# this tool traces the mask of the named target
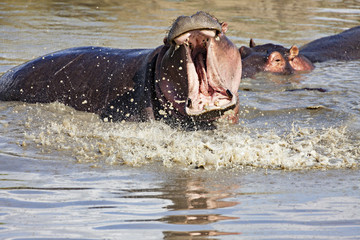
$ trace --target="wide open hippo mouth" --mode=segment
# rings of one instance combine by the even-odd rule
[[[188,80],[188,96],[186,100],[185,111],[187,115],[203,119],[209,119],[218,117],[224,111],[234,108],[237,102],[237,98],[236,95],[237,89],[232,89],[232,84],[229,84],[229,79],[223,79],[227,77],[222,74],[221,64],[219,64],[215,58],[216,54],[213,45],[220,40],[217,30],[210,29],[205,29],[201,30],[193,30],[185,33],[177,37],[172,41],[176,44],[175,49],[180,48],[180,46],[185,48],[187,76]]]
[[[196,121],[212,121],[219,117],[226,111],[235,108],[238,103],[238,96],[237,92],[241,81],[241,58],[238,49],[225,35],[227,28],[227,23],[220,24],[217,19],[203,12],[199,12],[191,16],[179,16],[172,26],[167,37],[164,40],[165,45],[158,57],[161,61],[157,61],[157,70],[156,74],[157,84],[157,95],[162,103],[164,112],[171,115],[176,111],[176,113]]]

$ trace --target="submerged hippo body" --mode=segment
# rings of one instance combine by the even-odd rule
[[[174,22],[162,46],[155,49],[120,49],[97,47],[84,47],[67,49],[44,56],[21,65],[10,70],[0,78],[0,100],[49,103],[57,100],[78,110],[97,113],[104,119],[110,121],[160,119],[183,123],[210,122],[219,117],[224,111],[236,108],[238,104],[237,92],[241,78],[241,60],[239,52],[235,46],[225,35],[227,28],[225,23],[221,24],[213,17],[203,12],[199,12],[192,16],[181,16]]]
[[[340,60],[347,61],[356,60],[360,59],[360,26],[358,26],[344,31],[338,34],[326,37],[321,38],[313,41],[305,45],[300,48],[300,53],[312,62],[322,62],[332,60]]]
[[[252,39],[250,41],[249,47],[242,46],[239,50],[242,57],[243,69],[243,77],[251,77],[259,72],[269,72],[285,74],[291,74],[297,71],[309,71],[315,69],[313,63],[334,60],[342,60],[347,61],[360,59],[360,26],[358,26],[337,34],[315,40],[305,45],[299,49],[295,46],[288,48],[278,45],[272,44],[256,45]]]

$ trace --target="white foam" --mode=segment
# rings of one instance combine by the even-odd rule
[[[202,167],[206,169],[233,168],[242,168],[246,166],[264,168],[294,170],[301,169],[317,169],[350,168],[358,167],[360,160],[360,151],[355,140],[350,138],[346,127],[337,127],[321,129],[303,128],[294,126],[291,130],[281,135],[272,130],[259,132],[245,127],[226,125],[221,124],[217,130],[188,132],[172,128],[161,122],[129,123],[104,123],[94,114],[76,112],[57,103],[53,103],[39,108],[34,108],[25,124],[29,126],[25,135],[27,145],[36,144],[42,152],[63,155],[74,158],[79,162],[93,163],[95,167],[102,164],[123,164],[131,166],[140,166],[145,164],[158,163],[170,167]],[[57,113],[51,114],[52,110]]]

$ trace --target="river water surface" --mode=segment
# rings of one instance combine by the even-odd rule
[[[27,104],[16,102],[0,102],[0,239],[360,239],[360,148],[360,61],[348,62],[329,62],[317,64],[314,72],[285,76],[261,74],[252,79],[243,79],[239,91],[241,108],[239,123],[234,125],[219,122],[217,130],[186,132],[172,128],[161,122],[131,123],[103,123],[96,115],[77,111],[58,103],[46,104]],[[202,9],[229,23],[228,37],[238,46],[247,45],[251,37],[259,44],[273,42],[289,47],[295,44],[299,46],[317,38],[337,33],[360,24],[360,1],[270,1],[140,1],[136,0],[122,1],[107,0],[101,1],[17,1],[3,0],[0,4],[0,74],[19,64],[50,52],[77,46],[104,46],[120,48],[153,48],[160,45],[174,19],[180,15],[190,15]],[[322,88],[327,91],[304,91],[303,88]]]

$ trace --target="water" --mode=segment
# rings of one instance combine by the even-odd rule
[[[313,72],[288,76],[261,74],[254,79],[243,79],[239,92],[241,107],[239,124],[233,125],[219,123],[216,131],[183,132],[172,128],[161,122],[133,123],[103,123],[96,115],[76,111],[59,103],[47,104],[27,104],[15,102],[0,102],[0,239],[279,239],[360,239],[360,186],[359,177],[360,151],[359,147],[360,113],[360,61],[348,62],[329,62],[318,64]],[[173,20],[180,15],[189,15],[204,9],[229,24],[228,37],[238,46],[247,45],[250,38],[254,38],[257,44],[272,42],[289,46],[295,44],[299,46],[317,38],[337,33],[360,24],[360,1],[202,1],[83,1],[79,4],[65,1],[5,1],[0,2],[0,73],[24,62],[50,52],[70,47],[91,45],[124,48],[153,48],[159,46]],[[304,88],[324,88],[326,92],[296,90]]]

